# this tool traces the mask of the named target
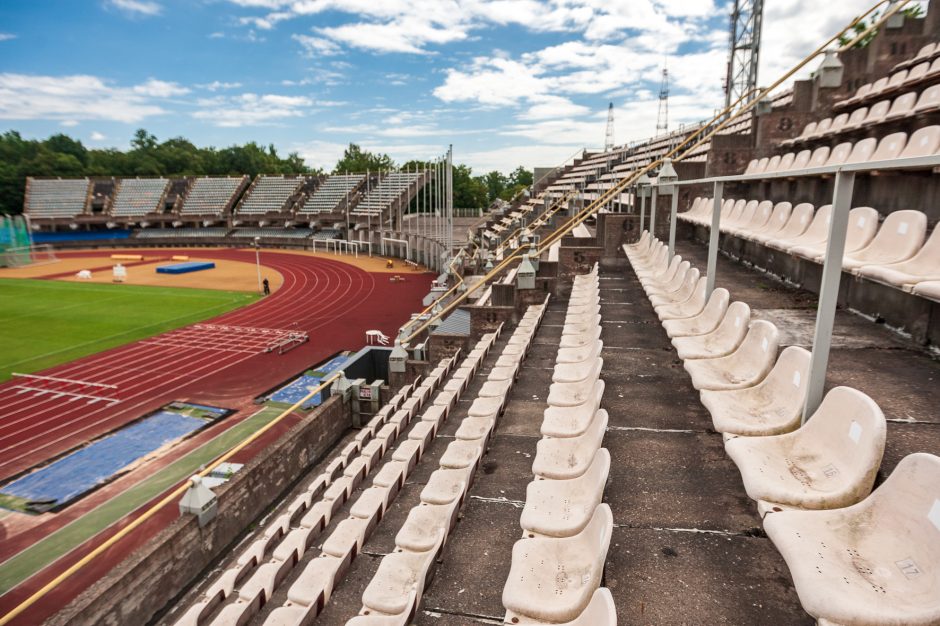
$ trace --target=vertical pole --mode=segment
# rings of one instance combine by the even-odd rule
[[[707,280],[706,295],[710,296],[715,287],[716,277],[718,245],[719,245],[721,208],[723,201],[723,182],[719,181],[714,184],[713,199],[713,204],[707,261]]]
[[[646,207],[646,199],[645,195],[641,195],[640,202],[641,207],[640,210],[640,233],[645,229]],[[639,191],[639,187],[637,187],[637,191]]]
[[[802,417],[803,424],[816,411],[822,399],[831,344],[831,339],[840,283],[850,207],[853,193],[855,172],[836,172],[828,238],[822,273],[822,278],[807,386],[807,395]]]
[[[669,235],[669,241],[668,254],[669,262],[671,262],[675,252],[675,244],[678,197],[678,186],[673,184],[673,190],[671,198],[670,220]]]
[[[657,187],[653,185],[651,194],[650,217],[650,229],[651,236],[655,237],[655,228],[656,214],[658,191]]]
[[[347,190],[345,206],[346,228],[346,235],[348,239],[350,236],[349,209],[350,191],[347,182]],[[347,178],[349,174],[347,169],[346,174]]]
[[[447,243],[445,253],[445,258],[449,260],[453,250],[453,169],[452,148],[449,144],[447,162],[447,224],[445,238]]]
[[[255,245],[256,259],[256,264],[258,285],[258,289],[259,293],[263,292],[261,271],[260,266],[260,237],[255,237],[254,241]]]

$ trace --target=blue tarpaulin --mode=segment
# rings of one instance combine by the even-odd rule
[[[206,425],[206,420],[166,411],[161,411],[95,442],[1,488],[0,492],[38,502],[55,502],[57,506],[66,503],[111,478],[116,472],[149,453]]]

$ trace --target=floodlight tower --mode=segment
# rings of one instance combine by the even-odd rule
[[[609,102],[608,115],[605,138],[605,145],[604,152],[610,152],[614,147],[614,110],[613,103]]]
[[[664,65],[662,72],[662,77],[659,95],[659,102],[657,118],[656,133],[658,135],[664,133],[668,130],[668,108],[669,86],[668,68]]]
[[[734,0],[733,9],[730,19],[729,57],[725,82],[726,108],[743,96],[751,92],[757,85],[757,81],[762,22],[763,0]]]

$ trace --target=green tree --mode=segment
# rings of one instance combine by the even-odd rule
[[[846,46],[854,39],[861,34],[879,19],[879,11],[874,11],[867,20],[863,20],[854,25],[850,31],[838,37],[839,46]],[[922,6],[918,3],[905,8],[900,11],[905,17],[914,18],[920,18],[924,15]],[[868,46],[878,33],[878,28],[869,33],[855,44],[854,48],[863,48]]]
[[[396,167],[394,162],[388,154],[375,154],[363,149],[357,144],[350,143],[344,152],[343,157],[339,159],[336,165],[333,169],[333,173],[338,174],[349,172],[360,172],[364,173],[367,171],[373,172],[381,170],[390,170]]]

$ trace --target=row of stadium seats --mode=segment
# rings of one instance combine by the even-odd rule
[[[80,179],[28,179],[27,203],[28,213],[31,217],[50,218],[71,218],[84,212],[88,201],[90,181],[86,178]]]
[[[748,496],[755,500],[767,533],[786,561],[803,607],[822,623],[878,623],[931,624],[940,613],[937,597],[929,591],[937,584],[935,573],[923,576],[922,565],[935,562],[936,535],[940,527],[940,457],[919,453],[905,457],[881,486],[872,492],[885,447],[886,425],[882,411],[867,395],[848,387],[833,387],[804,425],[800,426],[807,389],[810,353],[796,346],[787,347],[777,358],[779,332],[769,321],[750,322],[747,303],[730,302],[730,294],[721,287],[706,297],[703,277],[678,255],[669,260],[666,246],[645,232],[638,243],[623,248],[711,417],[716,430],[724,435],[726,452],[739,468]]]
[[[251,227],[247,228],[238,228],[233,230],[228,237],[237,238],[278,238],[301,239],[309,238],[314,235],[314,230],[307,228],[288,228],[270,227],[258,228]]]
[[[932,125],[918,129],[909,136],[904,132],[893,133],[879,139],[873,137],[862,139],[855,143],[849,142],[840,143],[833,148],[826,146],[819,147],[814,150],[805,149],[797,153],[790,152],[785,154],[751,160],[743,173],[747,175],[780,173],[810,168],[861,163],[895,159],[936,155],[940,149],[940,126]]]
[[[165,229],[148,229],[140,230],[134,235],[135,239],[158,239],[171,237],[176,238],[188,239],[193,238],[216,238],[225,237],[232,229],[225,227],[181,227],[183,228]]]
[[[241,624],[248,620],[270,599],[276,588],[308,550],[359,485],[377,469],[416,411],[453,371],[458,355],[442,361],[419,385],[417,381],[400,389],[376,414],[374,418],[327,465],[292,502],[284,513],[262,528],[260,534],[175,623],[179,626],[205,624],[215,614],[212,624]],[[383,488],[384,502],[363,494],[351,510],[351,517],[342,521],[323,543],[323,553],[308,566],[290,592],[292,606],[313,607],[328,600],[333,577],[311,580],[318,569],[324,568],[329,559],[333,575],[338,575],[358,553],[364,535],[371,531],[381,514],[403,484],[411,464],[394,456],[374,475],[372,490]],[[449,405],[443,405],[435,414],[438,420],[445,418]],[[317,582],[327,586],[318,599],[313,583]],[[436,428],[437,422],[429,419],[428,423]]]
[[[247,176],[240,177],[201,177],[194,180],[184,200],[180,211],[181,215],[221,215],[248,180]]]
[[[263,214],[273,212],[280,212],[286,209],[288,201],[295,195],[304,181],[303,177],[268,176],[263,175],[256,178],[246,197],[241,200],[236,213],[245,214]]]
[[[112,207],[111,214],[115,216],[142,216],[152,213],[163,211],[163,204],[169,184],[169,180],[164,178],[146,178],[144,179],[123,179],[117,187]]]
[[[834,137],[841,134],[870,128],[879,124],[897,121],[914,116],[940,110],[940,85],[934,85],[927,89],[920,95],[913,91],[902,94],[893,100],[883,100],[876,103],[869,108],[864,106],[858,108],[849,113],[842,113],[833,118],[825,118],[818,122],[809,122],[797,138],[779,143],[781,147],[786,147],[812,141]],[[937,75],[940,75],[940,59],[938,59]]]
[[[879,225],[880,215],[872,207],[857,207],[850,210],[842,269],[859,276],[929,298],[940,300],[940,226],[936,226],[927,239],[927,216],[919,211],[902,210],[888,214]],[[794,207],[789,202],[751,201],[726,199],[722,204],[720,231],[818,263],[823,261],[828,240],[831,205],[824,205],[814,212],[812,204],[802,203]],[[710,226],[713,201],[707,198],[696,198],[689,211],[679,215],[679,219],[696,224]]]
[[[575,277],[572,289],[541,426],[542,439],[538,441],[532,468],[534,480],[527,485],[525,504],[520,519],[522,538],[513,546],[510,572],[503,590],[504,622],[508,624],[566,624],[570,626],[614,626],[617,622],[615,606],[609,590],[600,587],[613,527],[611,508],[602,501],[610,467],[610,453],[602,445],[608,422],[607,412],[599,408],[605,388],[599,373],[603,367],[598,273],[596,265],[590,273]]]
[[[837,110],[843,108],[854,106],[867,102],[871,102],[890,94],[936,79],[940,74],[940,58],[931,62],[923,61],[908,69],[897,70],[888,76],[884,76],[871,83],[864,84],[857,89],[854,95],[849,98],[834,103],[833,108]]]
[[[418,182],[419,178],[418,174],[411,172],[390,172],[383,178],[376,187],[367,192],[360,202],[355,206],[351,213],[357,215],[380,215],[387,210],[396,202],[402,199],[412,186]]]
[[[529,306],[520,323],[504,347],[455,434],[455,439],[447,447],[439,461],[439,468],[432,472],[420,495],[420,502],[412,508],[396,536],[394,551],[383,557],[376,572],[364,590],[359,615],[347,622],[348,626],[393,625],[404,626],[412,622],[429,579],[434,562],[441,558],[443,547],[454,528],[461,508],[467,496],[497,423],[504,410],[511,390],[546,309],[546,304]],[[459,381],[454,378],[444,387],[445,391],[460,392]]]
[[[365,176],[358,174],[350,175],[334,175],[329,177],[307,200],[299,212],[303,214],[312,213],[328,213],[336,211],[341,203],[349,197],[365,180]]]

